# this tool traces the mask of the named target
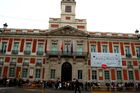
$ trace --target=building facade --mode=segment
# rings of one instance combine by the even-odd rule
[[[85,19],[75,19],[75,15],[76,1],[74,0],[61,0],[61,18],[49,18],[49,29],[44,30],[36,29],[21,29],[1,28],[0,39],[0,77],[15,78],[20,78],[32,80],[55,80],[59,79],[63,81],[71,81],[75,78],[83,82],[89,81],[102,82],[130,82],[128,81],[136,82],[140,82],[140,43],[139,34],[115,33],[90,32],[86,30],[87,26],[85,25],[87,24]],[[92,63],[100,61],[98,60],[103,61],[97,66]],[[94,61],[93,58],[94,56],[91,54],[98,54],[97,58]],[[102,57],[101,55],[105,55],[104,59],[98,59],[99,56]],[[113,55],[119,55],[119,58],[113,58]],[[121,63],[118,65],[111,65],[117,62]],[[103,64],[106,64],[105,68],[102,67]],[[115,60],[110,62],[111,59]]]

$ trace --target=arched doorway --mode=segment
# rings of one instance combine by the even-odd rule
[[[63,63],[63,64],[61,68],[61,81],[71,81],[72,79],[72,67],[70,63],[67,62]]]

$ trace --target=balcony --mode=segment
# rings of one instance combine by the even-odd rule
[[[16,66],[16,62],[12,61],[10,62],[10,66]]]
[[[126,54],[126,58],[131,58],[132,57],[131,54]]]
[[[23,62],[23,66],[29,66],[29,62]]]
[[[133,69],[133,65],[127,65],[127,68],[129,68]]]
[[[37,66],[41,67],[42,65],[42,63],[40,62],[36,62],[36,66]]]
[[[0,61],[0,66],[1,66],[5,63],[3,61]]]
[[[74,57],[75,56],[77,58],[87,58],[88,57],[88,53],[86,52],[72,52],[62,51],[64,52],[60,51],[47,51],[46,56],[51,57],[59,57],[57,56],[66,57]]]
[[[43,55],[45,53],[42,51],[37,51],[37,55]]]
[[[12,54],[18,54],[18,50],[12,50]]]
[[[31,51],[29,50],[25,50],[24,53],[26,55],[30,55],[31,53]]]

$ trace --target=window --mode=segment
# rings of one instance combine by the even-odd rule
[[[26,43],[25,51],[26,49],[26,51],[30,51],[31,49],[31,43],[27,42],[29,43]]]
[[[56,52],[58,48],[58,44],[56,43],[52,43],[52,45],[51,50],[55,52],[55,50]]]
[[[130,47],[129,46],[125,46],[125,51],[126,55],[129,55],[130,53]]]
[[[136,47],[137,58],[138,57],[140,57],[140,47]]]
[[[122,80],[122,72],[121,71],[117,71],[117,80]]]
[[[73,47],[69,44],[71,43],[65,43],[64,50],[65,52],[70,53],[71,51],[71,47]]]
[[[10,68],[9,71],[9,77],[15,77],[15,68]]]
[[[108,51],[107,47],[108,49],[107,45],[103,45],[102,47],[102,51],[103,53],[107,53]]]
[[[2,67],[0,67],[0,78],[2,75]]]
[[[134,71],[128,71],[129,76],[129,80],[133,80],[134,79],[133,72]]]
[[[2,42],[2,45],[1,52],[5,54],[6,53],[7,43],[8,42]]]
[[[132,66],[132,62],[130,61],[128,61],[127,64],[127,66]]]
[[[38,66],[42,66],[42,59],[37,59],[36,65]]]
[[[14,65],[15,67],[16,63],[16,58],[12,58],[10,64],[10,65]]]
[[[82,55],[83,49],[83,44],[77,44],[77,50],[78,54]]]
[[[41,74],[41,69],[36,69],[35,78],[40,78]]]
[[[28,73],[28,69],[27,68],[23,68],[22,71],[22,78],[27,78]]]
[[[14,42],[13,49],[14,50],[18,50],[19,44],[19,42]]]
[[[105,71],[104,73],[105,77],[105,80],[109,80],[110,78],[110,76],[109,71]]]
[[[115,44],[114,49],[114,53],[119,53],[119,46],[116,46]]]
[[[39,43],[38,46],[38,51],[41,52],[43,51],[43,43]]]
[[[96,52],[96,45],[91,45],[91,52]]]
[[[96,70],[92,70],[92,80],[97,80],[97,71]]]
[[[65,12],[71,12],[71,6],[66,6],[65,8]]]
[[[82,79],[82,70],[78,70],[78,79]]]
[[[23,65],[26,66],[30,65],[29,64],[29,59],[25,58],[27,59],[24,59]]]
[[[51,69],[51,74],[50,78],[53,79],[55,79],[55,69]]]

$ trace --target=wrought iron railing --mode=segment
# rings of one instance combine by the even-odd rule
[[[87,58],[88,54],[87,52],[75,52],[61,51],[47,51],[46,54],[46,56],[72,56],[81,57],[85,57],[86,56]]]
[[[18,50],[12,50],[12,54],[18,54]]]
[[[45,53],[42,51],[37,51],[37,55],[43,55]]]
[[[30,55],[31,53],[31,51],[27,50],[25,50],[24,53],[26,55]]]

